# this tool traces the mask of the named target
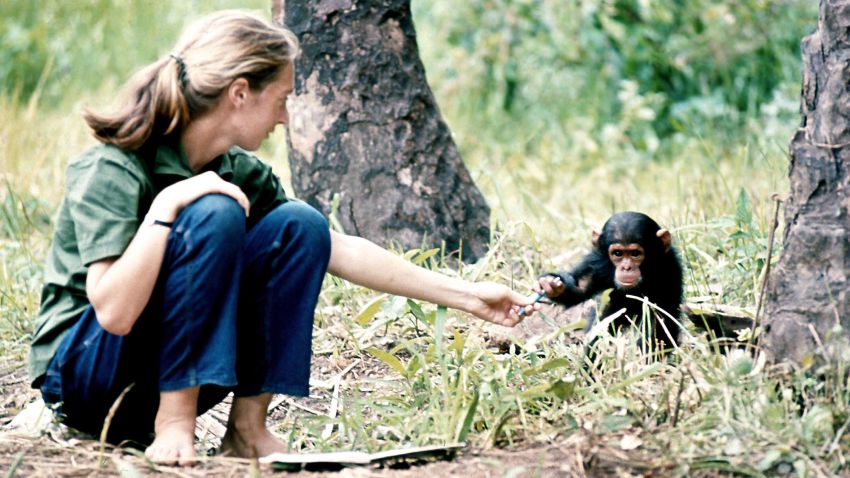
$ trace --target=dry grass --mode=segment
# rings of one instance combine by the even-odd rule
[[[584,363],[583,337],[572,325],[578,317],[554,310],[531,319],[527,328],[500,335],[465,316],[401,298],[384,296],[329,277],[323,288],[316,317],[312,395],[304,399],[279,398],[268,424],[296,451],[366,450],[452,442],[463,433],[469,446],[455,461],[425,464],[409,469],[358,468],[339,472],[340,476],[733,476],[832,476],[850,473],[848,364],[830,363],[817,370],[790,371],[761,362],[760,355],[736,351],[724,356],[714,342],[694,331],[671,361],[653,362],[638,353],[633,336],[604,339],[592,375]],[[425,265],[474,280],[491,279],[526,292],[538,273],[571,265],[586,251],[590,232],[617,209],[641,209],[672,230],[685,265],[687,299],[754,311],[767,263],[768,235],[773,219],[772,193],[787,191],[787,144],[796,125],[797,84],[786,84],[763,115],[745,119],[736,132],[715,123],[686,125],[656,150],[638,149],[629,134],[649,131],[650,122],[630,113],[652,102],[650,96],[637,94],[626,80],[614,94],[623,99],[623,112],[607,117],[587,117],[603,110],[604,98],[580,98],[583,114],[571,114],[573,105],[559,105],[550,118],[479,111],[472,99],[453,94],[450,78],[434,87],[439,101],[472,174],[493,208],[493,238],[487,258],[458,272],[435,255]],[[61,196],[66,161],[93,142],[78,115],[83,104],[100,104],[112,94],[112,79],[100,91],[76,92],[49,110],[0,95],[0,426],[4,426],[37,395],[26,383],[24,362],[42,280],[42,266],[51,231],[51,217]],[[178,476],[259,476],[270,471],[247,460],[208,457],[192,468],[153,467],[137,453],[109,447],[102,453],[97,440],[67,441],[65,436],[24,436],[0,431],[0,467],[9,476],[137,476],[156,473]],[[199,431],[198,450],[203,456],[216,447],[227,412],[226,403],[203,417]],[[284,133],[273,136],[260,153],[288,184]],[[452,60],[438,45],[422,45],[430,75],[441,59]],[[426,25],[418,24],[421,38],[432,38]],[[147,9],[147,2],[132,1],[127,8]],[[420,251],[405,251],[414,261]]]

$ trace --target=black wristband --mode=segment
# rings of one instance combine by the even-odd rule
[[[162,226],[168,228],[172,228],[174,222],[168,222],[160,220],[150,217],[146,217],[143,221],[143,225],[152,226]]]

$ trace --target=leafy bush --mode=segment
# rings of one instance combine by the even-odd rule
[[[684,2],[677,0],[570,0],[471,0],[467,2],[414,2],[416,18],[428,33],[419,37],[427,64],[435,66],[431,80],[441,88],[468,95],[469,110],[506,113],[522,119],[524,124],[536,124],[557,114],[560,119],[583,111],[589,118],[598,118],[597,128],[619,122],[619,118],[630,114],[628,98],[647,97],[639,112],[639,120],[649,121],[656,135],[663,136],[688,128],[691,122],[722,116],[740,127],[740,116],[729,112],[757,114],[762,105],[773,101],[776,89],[786,81],[799,85],[799,41],[816,27],[817,3],[806,0],[699,0]]]
[[[124,0],[119,2],[108,0],[72,0],[48,3],[26,0],[4,0],[0,5],[0,92],[26,101],[36,99],[48,106],[56,106],[60,100],[77,98],[76,93],[97,90],[105,80],[119,85],[137,68],[168,52],[188,19],[210,11],[232,6],[236,2],[224,0],[172,2],[168,1]],[[270,11],[270,2],[263,0],[246,0],[239,3],[240,8],[252,8],[264,11]],[[138,32],[144,32],[143,38],[139,38]]]

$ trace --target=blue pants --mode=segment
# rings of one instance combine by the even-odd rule
[[[112,442],[131,440],[145,444],[151,441],[160,392],[200,386],[198,415],[222,400],[231,390],[237,396],[251,396],[266,392],[305,396],[308,391],[313,315],[330,254],[330,238],[327,222],[317,211],[300,202],[286,202],[269,213],[247,232],[244,210],[229,196],[205,195],[181,211],[169,235],[160,275],[148,306],[127,336],[117,336],[102,330],[90,305],[65,337],[50,364],[41,388],[45,402],[57,404],[64,422],[73,428],[99,436],[110,408],[124,389],[131,385],[111,421],[108,438]]]

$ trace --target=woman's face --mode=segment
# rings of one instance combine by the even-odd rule
[[[286,124],[288,120],[288,113],[286,103],[289,94],[293,91],[294,81],[294,72],[292,66],[288,65],[278,74],[276,79],[257,92],[246,88],[244,104],[240,107],[235,127],[238,131],[236,144],[245,149],[251,151],[257,150],[265,139],[270,135],[278,124]]]

